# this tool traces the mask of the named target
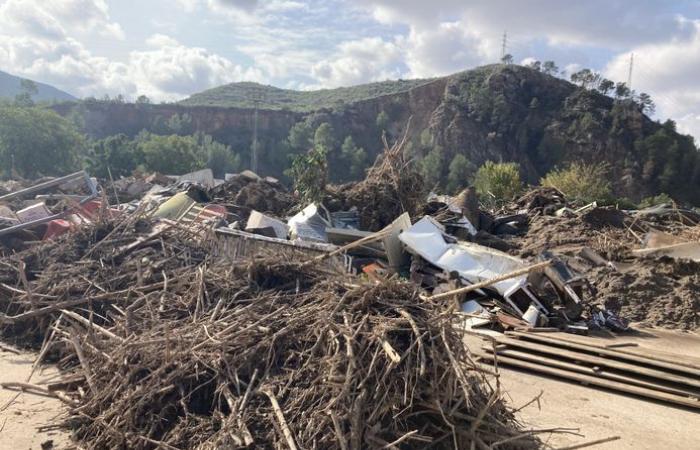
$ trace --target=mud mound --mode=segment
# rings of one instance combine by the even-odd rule
[[[622,316],[632,321],[639,322],[645,325],[687,330],[697,330],[700,326],[700,263],[663,258],[637,260],[635,265],[623,274],[606,267],[594,269],[586,275],[599,292],[597,302],[609,309],[618,310]]]
[[[539,214],[551,214],[563,207],[567,206],[567,202],[563,194],[555,188],[547,187],[537,187],[530,190],[521,196],[510,205],[508,209],[514,212],[520,210],[526,210],[530,213]]]
[[[602,228],[606,227],[621,228],[625,227],[625,220],[628,216],[623,212],[617,209],[609,207],[603,208],[595,208],[582,215],[582,220],[595,228]]]
[[[226,204],[244,209],[248,214],[251,209],[264,213],[282,217],[286,214],[295,203],[295,201],[291,194],[284,189],[280,184],[270,183],[263,180],[255,180],[239,175],[237,175],[225,183],[210,190],[209,194],[214,202]]]
[[[409,211],[414,217],[418,202],[411,202],[406,205],[400,200],[403,196],[393,183],[379,181],[366,181],[360,184],[346,185],[341,186],[335,195],[340,201],[341,209],[348,210],[354,207],[358,210],[361,230],[378,231],[388,225],[405,211]]]
[[[577,249],[583,247],[590,247],[607,259],[615,261],[622,259],[633,248],[638,244],[625,228],[608,225],[597,213],[586,220],[581,217],[568,218],[549,216],[537,216],[530,219],[528,230],[526,234],[516,241],[520,249],[519,254],[524,257],[534,256],[545,250],[557,252],[564,252],[569,249]],[[609,214],[605,213],[605,218],[607,219]]]

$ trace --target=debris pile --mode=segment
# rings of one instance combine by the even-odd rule
[[[423,300],[414,284],[397,281],[349,284],[345,274],[329,274],[312,265],[261,260],[231,266],[209,260],[189,233],[176,227],[145,226],[144,220],[131,217],[121,223],[108,223],[45,243],[17,255],[26,268],[3,269],[5,323],[15,326],[7,331],[19,332],[34,324],[51,330],[44,347],[57,341],[65,380],[50,389],[72,406],[68,423],[88,448],[221,447],[244,446],[310,448],[360,448],[399,444],[415,448],[427,445],[468,447],[474,441],[487,445],[508,439],[507,448],[537,448],[537,441],[517,425],[512,414],[482,379],[481,370],[471,360],[444,304]],[[6,287],[21,284],[26,277],[25,289]]]
[[[390,147],[384,138],[385,151],[378,156],[374,164],[368,171],[364,180],[357,183],[344,185],[331,195],[338,198],[341,210],[355,208],[359,211],[360,228],[369,231],[378,231],[391,223],[405,211],[414,216],[424,201],[423,180],[419,172],[406,160],[403,152],[406,136]]]
[[[523,364],[585,372],[586,377],[603,377],[592,367],[571,367],[570,362],[539,362],[521,352],[511,336],[554,330],[577,334],[627,332],[630,322],[692,330],[699,328],[700,217],[695,210],[667,206],[638,211],[569,203],[557,189],[539,188],[497,211],[480,209],[474,189],[468,188],[455,197],[424,192],[421,178],[404,158],[402,140],[385,150],[362,182],[331,189],[323,202],[300,205],[278,180],[245,171],[216,181],[209,169],[184,175],[121,179],[104,191],[83,172],[6,193],[0,235],[4,253],[0,263],[1,336],[41,350],[39,360],[53,358],[63,371],[62,378],[45,387],[26,383],[2,383],[6,387],[55,396],[71,406],[66,424],[86,448],[424,448],[537,448],[543,444],[520,424],[484,375],[491,370],[472,360],[463,340],[466,332],[492,336],[508,349],[493,347],[486,357],[523,368]],[[22,221],[15,203],[19,199],[54,207],[42,217]],[[65,192],[62,182],[83,182],[86,193]],[[698,396],[673,400],[695,407]],[[557,342],[531,338],[540,348]],[[556,357],[562,349],[547,350]]]
[[[283,216],[289,213],[295,203],[293,198],[276,179],[270,177],[262,178],[249,171],[233,175],[223,183],[211,189],[209,195],[213,202],[227,206],[230,211],[241,215],[246,220],[251,210],[276,216]]]

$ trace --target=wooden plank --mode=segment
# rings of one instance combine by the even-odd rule
[[[693,391],[680,389],[665,385],[658,384],[611,372],[586,366],[571,363],[557,360],[512,349],[497,349],[496,352],[499,357],[504,356],[534,363],[543,364],[548,366],[603,378],[628,384],[686,397],[700,398],[700,391]],[[489,352],[493,351],[492,347],[484,346],[483,349]]]
[[[682,366],[677,370],[682,370],[691,369],[695,375],[700,376],[700,358],[692,357],[697,362],[693,362],[682,359],[685,355],[676,354],[662,351],[663,355],[660,355],[652,350],[652,354],[646,353],[643,354],[639,352],[621,348],[622,347],[637,347],[644,352],[644,348],[639,346],[637,342],[631,343],[632,342],[617,344],[601,344],[594,342],[581,342],[577,340],[571,339],[561,336],[550,336],[554,339],[560,340],[568,343],[577,344],[588,346],[598,349],[609,349],[625,355],[644,359],[656,362],[665,363],[675,366]],[[519,330],[522,331],[530,331],[528,330]]]
[[[601,379],[595,376],[586,375],[541,365],[503,356],[498,356],[497,360],[500,365],[506,365],[569,380],[576,381],[582,384],[600,387],[643,397],[674,404],[696,409],[700,409],[700,400],[688,398],[631,385],[610,380]],[[479,354],[481,358],[493,361],[495,356],[491,354]]]
[[[549,335],[546,336],[514,331],[506,334],[520,337],[535,341],[588,352],[603,356],[607,356],[618,359],[640,363],[678,372],[682,372],[696,377],[700,377],[700,368],[687,364],[672,361],[657,357],[641,355],[629,351],[617,349],[611,349],[592,344],[585,344],[562,338]]]
[[[637,375],[645,376],[674,383],[700,388],[700,379],[695,379],[658,370],[639,366],[598,356],[568,350],[532,342],[505,337],[495,337],[495,342],[511,346],[569,359],[575,361],[579,361],[628,372]]]

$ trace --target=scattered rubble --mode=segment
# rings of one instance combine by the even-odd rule
[[[401,141],[386,149],[362,182],[331,188],[323,202],[301,205],[277,180],[247,171],[217,180],[202,171],[175,178],[156,174],[114,181],[103,190],[84,172],[40,183],[3,183],[0,199],[0,293],[0,331],[5,339],[42,350],[40,358],[58,361],[64,377],[46,387],[24,383],[3,383],[4,387],[55,396],[71,407],[65,422],[85,448],[370,448],[473,447],[538,448],[544,444],[523,427],[484,376],[489,370],[473,360],[462,342],[465,331],[490,335],[496,342],[481,358],[550,373],[556,369],[562,378],[601,377],[591,385],[607,385],[623,376],[548,360],[540,364],[522,349],[543,353],[542,346],[573,345],[535,337],[519,345],[515,338],[559,330],[574,334],[627,332],[630,324],[694,330],[700,326],[700,264],[697,260],[700,214],[668,206],[633,212],[595,205],[571,205],[557,189],[538,188],[499,210],[481,210],[470,187],[455,197],[423,192],[420,177],[404,159]],[[696,387],[692,382],[681,389],[633,379],[645,397],[657,398],[659,390],[683,395]],[[697,394],[671,401],[696,408]],[[81,181],[82,187],[65,188],[65,181]]]
[[[244,174],[238,174],[232,176],[223,183],[211,189],[209,195],[213,202],[224,205],[232,212],[240,215],[242,219],[246,219],[251,210],[256,210],[262,213],[283,217],[288,214],[296,202],[291,194],[278,182],[257,178]]]

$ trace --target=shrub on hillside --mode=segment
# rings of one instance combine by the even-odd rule
[[[645,208],[654,206],[662,204],[672,204],[673,200],[668,194],[662,193],[655,196],[643,198],[639,205],[640,208]]]
[[[474,185],[478,193],[481,197],[483,201],[505,201],[513,199],[522,189],[522,184],[519,173],[519,165],[516,163],[496,163],[488,161],[480,167],[476,173],[474,180]]]
[[[551,187],[555,188],[562,192],[570,201],[577,201],[585,203],[589,203],[595,201],[605,201],[609,199],[611,194],[611,184],[609,180],[609,166],[605,163],[588,164],[579,162],[574,162],[565,168],[551,170],[540,182],[542,186]]]

